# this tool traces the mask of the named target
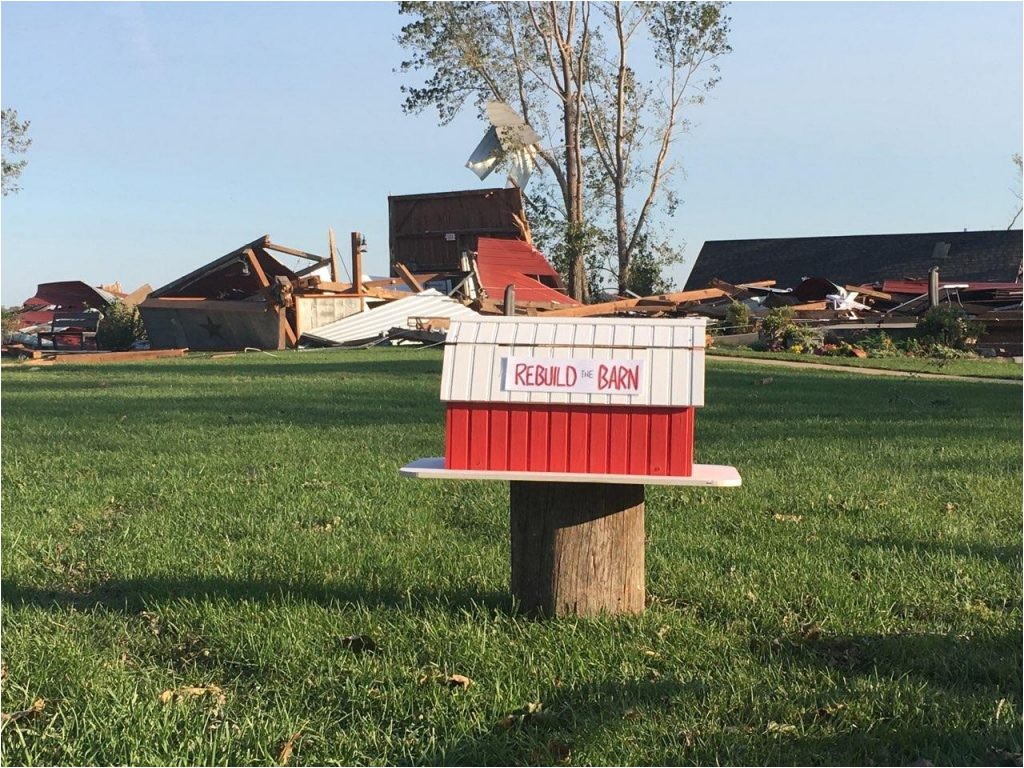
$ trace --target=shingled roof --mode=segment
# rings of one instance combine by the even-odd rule
[[[888,278],[926,278],[931,266],[939,266],[941,280],[1014,282],[1022,264],[1022,230],[868,235],[715,241],[705,242],[687,282],[687,289],[704,287],[715,277],[735,284],[765,279],[776,279],[778,287],[793,287],[806,277],[821,276],[841,285],[869,283]],[[935,252],[937,243],[948,243],[951,247],[943,257]]]

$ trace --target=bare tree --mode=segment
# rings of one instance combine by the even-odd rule
[[[1017,186],[1013,193],[1020,204],[1022,200],[1022,169],[1022,157],[1020,153],[1017,153],[1012,156],[1012,161],[1016,167],[1017,171]],[[1018,210],[1009,224],[1007,230],[1012,229],[1018,219],[1024,211],[1024,206],[1018,204]]]
[[[688,124],[680,117],[684,103],[697,103],[695,72],[706,67],[711,75],[698,84],[705,91],[718,81],[711,60],[728,50],[728,20],[720,3],[652,3],[608,4],[545,2],[466,2],[438,3],[400,2],[400,12],[413,20],[403,27],[399,41],[412,56],[400,65],[401,72],[425,72],[429,76],[421,86],[403,86],[407,113],[436,107],[441,124],[447,124],[469,101],[478,107],[491,98],[513,105],[531,125],[550,140],[557,129],[559,143],[540,148],[540,163],[551,171],[557,194],[531,193],[533,211],[558,216],[558,226],[537,228],[557,232],[561,256],[553,260],[564,267],[571,295],[586,301],[596,270],[607,268],[622,291],[629,285],[631,264],[649,238],[652,214],[659,198],[673,200],[664,183],[675,168],[668,162],[672,141]],[[630,61],[630,42],[643,30],[661,76],[652,84],[639,83]],[[606,268],[599,253],[604,248],[615,253],[614,265]],[[633,192],[638,192],[637,205],[630,207]]]

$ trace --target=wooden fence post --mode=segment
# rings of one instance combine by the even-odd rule
[[[522,609],[529,614],[548,616],[642,613],[645,605],[645,581],[644,486],[592,483],[511,481],[510,486],[511,557],[511,588]]]

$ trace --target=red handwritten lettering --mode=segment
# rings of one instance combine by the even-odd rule
[[[639,387],[639,371],[638,366],[612,365],[599,364],[598,369],[597,382],[599,391],[611,390],[618,391],[636,391]]]

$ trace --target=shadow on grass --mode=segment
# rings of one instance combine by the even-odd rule
[[[99,607],[133,613],[172,600],[202,601],[221,600],[272,603],[307,602],[327,606],[357,605],[369,608],[380,607],[420,610],[430,607],[439,607],[458,612],[480,608],[499,613],[512,613],[514,609],[511,597],[505,593],[481,590],[471,587],[435,589],[413,588],[403,590],[359,584],[239,580],[218,577],[190,579],[147,578],[107,581],[91,589],[80,591],[23,586],[12,580],[4,579],[0,584],[0,598],[3,604],[12,607],[32,606],[45,609],[70,607],[81,609]]]
[[[406,357],[375,360],[362,357],[355,359],[305,360],[293,353],[273,359],[264,354],[249,362],[240,356],[235,358],[184,360],[180,359],[156,361],[149,363],[130,363],[83,366],[67,365],[47,368],[44,373],[57,375],[36,376],[31,379],[19,380],[13,384],[30,387],[34,390],[57,389],[78,383],[76,374],[88,374],[89,378],[101,379],[104,374],[129,375],[189,376],[198,379],[228,375],[249,375],[263,378],[279,376],[329,375],[336,374],[394,376],[411,375],[440,375],[442,364],[440,356],[429,357],[410,350]],[[339,359],[347,351],[338,351]]]
[[[1019,708],[1020,674],[1019,638],[1008,635],[968,639],[931,635],[858,636],[828,642],[774,654],[774,663],[782,663],[795,673],[817,672],[821,681],[836,681],[801,695],[803,711],[781,723],[775,721],[787,707],[774,687],[761,689],[749,703],[708,717],[722,691],[698,669],[689,679],[577,682],[566,685],[550,684],[539,691],[542,707],[534,716],[522,709],[460,741],[441,744],[421,762],[427,765],[555,765],[592,746],[599,754],[618,749],[619,764],[911,765],[923,760],[940,764],[1020,765],[1021,736],[1011,717],[979,727],[936,728],[871,706],[871,719],[844,703],[863,697],[857,677],[920,681],[936,695],[966,696],[985,688],[1008,698],[1011,707]],[[690,712],[678,719],[678,732],[654,734],[646,723],[673,717],[676,712]]]
[[[542,692],[542,700],[510,713],[473,737],[442,743],[416,763],[426,765],[556,765],[569,761],[572,755],[598,739],[605,740],[621,732],[622,736],[631,738],[640,719],[667,715],[675,704],[686,698],[702,700],[707,694],[705,685],[698,681],[657,680],[624,682],[604,681],[577,683],[560,687],[556,685]],[[650,763],[637,754],[639,764],[674,764],[671,754],[662,756],[670,762]],[[679,754],[684,751],[685,736],[681,735]],[[657,752],[666,746],[659,743]]]
[[[966,694],[986,686],[1005,689],[1006,696],[1019,695],[1022,685],[1022,651],[1019,632],[996,632],[959,636],[931,633],[902,632],[882,635],[850,635],[822,636],[807,642],[797,638],[754,638],[750,649],[764,661],[790,669],[808,667],[848,676],[871,675],[894,679],[906,677],[923,681],[934,687]]]
[[[848,542],[853,547],[881,551],[885,550],[910,551],[920,554],[941,555],[955,554],[960,557],[990,559],[1008,565],[1021,563],[1022,552],[1020,546],[1006,546],[968,542],[912,540],[884,537],[868,538],[849,538]]]
[[[48,422],[61,422],[123,425],[127,416],[129,425],[139,422],[176,423],[186,427],[191,424],[202,425],[241,426],[254,423],[293,426],[345,427],[375,425],[442,424],[443,420],[442,404],[437,400],[424,397],[422,388],[411,386],[407,388],[390,388],[387,393],[371,391],[367,388],[341,389],[331,392],[320,390],[292,397],[273,396],[251,397],[243,390],[233,395],[214,393],[174,396],[147,396],[127,398],[98,398],[90,401],[85,412],[80,401],[56,396],[47,402],[45,416]]]

